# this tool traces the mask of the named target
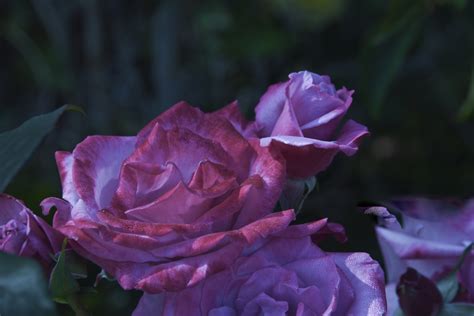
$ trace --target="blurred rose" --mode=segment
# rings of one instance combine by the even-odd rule
[[[428,278],[420,274],[414,268],[408,268],[406,272],[401,277],[396,287],[396,291],[398,298],[399,305],[405,316],[417,316],[421,315],[434,316],[438,314],[443,304],[443,298],[435,283]]]
[[[41,263],[45,269],[50,268],[53,262],[52,258],[60,250],[63,237],[56,231],[40,218],[35,215],[20,201],[11,196],[4,194],[0,194],[0,251],[27,257],[32,257]]]
[[[387,295],[389,299],[389,309],[393,310],[397,305],[396,298],[394,294],[395,285],[407,268],[411,267],[436,282],[452,270],[460,258],[463,252],[470,243],[474,241],[474,200],[470,200],[464,203],[457,203],[453,201],[434,200],[422,198],[404,198],[392,202],[394,208],[400,212],[401,223],[384,208],[378,208],[374,213],[380,217],[379,225],[376,229],[377,237],[383,253],[388,279]],[[465,292],[461,300],[474,302],[474,252],[465,259],[458,275],[459,280]]]
[[[166,290],[175,291],[194,285],[209,275],[226,268],[238,257],[244,247],[271,233],[285,228],[294,218],[293,211],[271,213],[280,195],[285,175],[284,160],[270,148],[261,148],[256,139],[248,141],[241,134],[245,127],[244,119],[238,120],[235,105],[213,114],[206,114],[184,103],[178,103],[146,126],[136,137],[98,136],[89,137],[79,144],[72,153],[58,152],[56,156],[62,180],[64,200],[49,198],[42,203],[45,210],[55,205],[58,209],[54,219],[54,226],[72,240],[71,245],[79,253],[98,264],[115,277],[125,289],[135,288],[154,293]]]
[[[312,242],[310,235],[316,233],[325,227],[325,219],[308,224],[291,226],[284,231],[273,235],[245,252],[245,257],[238,258],[231,268],[215,274],[196,286],[177,293],[164,293],[156,295],[144,294],[133,316],[158,315],[371,315],[384,315],[386,309],[383,272],[377,263],[364,253],[325,253]]]
[[[362,137],[368,134],[367,128],[353,121],[348,121],[342,128],[339,133],[336,133],[341,120],[352,103],[352,92],[344,88],[336,91],[328,76],[322,76],[306,71],[290,74],[287,82],[272,85],[262,97],[256,108],[256,123],[260,130],[261,143],[264,147],[272,142],[279,148],[286,160],[288,173],[291,177],[306,178],[314,175],[327,168],[336,154],[340,151],[350,156],[356,153]]]

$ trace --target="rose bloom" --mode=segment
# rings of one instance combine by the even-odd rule
[[[36,260],[46,269],[50,269],[53,262],[52,257],[60,250],[63,237],[43,220],[35,215],[20,201],[11,196],[4,194],[0,194],[0,251],[12,254],[26,257],[30,257]]]
[[[144,294],[135,311],[133,316],[164,315],[318,315],[385,315],[386,309],[384,286],[384,276],[380,266],[365,253],[325,253],[312,240],[311,235],[324,228],[326,219],[308,224],[291,226],[284,231],[275,234],[245,251],[244,256],[237,259],[231,267],[212,276],[193,287],[174,293],[170,292],[158,294]]]
[[[281,192],[285,174],[284,159],[271,148],[260,148],[258,139],[247,140],[241,134],[245,126],[243,118],[238,119],[238,109],[234,103],[216,113],[205,114],[181,101],[154,120],[133,137],[107,136],[89,136],[70,153],[58,152],[56,156],[62,182],[64,200],[49,198],[42,203],[46,211],[54,205],[57,209],[53,223],[54,227],[71,239],[71,245],[78,253],[96,263],[112,274],[125,289],[135,288],[154,293],[162,291],[176,291],[195,284],[211,274],[227,268],[240,254],[242,249],[271,233],[285,228],[295,218],[292,210],[276,213],[272,212]]]
[[[337,91],[328,76],[322,76],[306,71],[290,74],[288,81],[270,86],[267,91],[261,98],[256,108],[256,125],[260,129],[259,134],[263,147],[273,142],[277,145],[287,161],[288,174],[292,177],[299,178],[304,178],[312,176],[327,168],[336,154],[340,151],[349,156],[355,154],[362,137],[368,134],[366,127],[350,120],[337,132],[339,124],[351,104],[353,91],[343,88]]]
[[[400,212],[401,223],[383,207],[374,213],[380,216],[379,225],[376,229],[377,236],[384,258],[389,285],[387,289],[387,296],[389,300],[389,310],[393,310],[399,305],[395,292],[395,286],[404,272],[410,267],[415,269],[420,273],[436,282],[452,270],[468,245],[474,241],[474,199],[463,203],[422,198],[403,198],[392,202],[394,208]],[[474,251],[466,257],[458,275],[462,290],[457,300],[474,302]]]

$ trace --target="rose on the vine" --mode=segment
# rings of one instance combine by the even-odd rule
[[[240,117],[235,103],[218,112],[207,114],[181,101],[159,116],[142,129],[136,137],[104,136],[90,136],[78,145],[72,153],[58,152],[56,157],[63,188],[63,200],[52,198],[44,200],[42,204],[46,212],[54,205],[57,209],[52,225],[69,238],[71,246],[75,251],[99,265],[115,277],[125,289],[139,289],[152,293],[164,291],[176,291],[196,284],[210,275],[229,267],[247,246],[274,232],[284,229],[294,218],[293,210],[271,213],[280,195],[285,177],[285,163],[280,154],[271,147],[260,147],[258,139],[247,139],[243,136],[246,124],[244,119]]]
[[[338,127],[342,119],[351,105],[353,92],[344,88],[336,90],[329,77],[305,71],[290,73],[288,81],[270,86],[267,91],[261,98],[255,110],[256,114],[256,124],[262,145],[266,146],[272,143],[279,148],[287,163],[288,175],[295,178],[306,178],[314,175],[326,169],[332,161],[335,155],[340,151],[349,156],[356,153],[362,138],[369,133],[366,127],[354,121],[350,120],[343,125],[341,130],[337,133]]]

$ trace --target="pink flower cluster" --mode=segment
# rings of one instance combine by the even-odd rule
[[[146,125],[136,136],[89,136],[71,152],[56,152],[56,158],[63,189],[63,198],[47,198],[42,203],[44,213],[55,207],[53,230],[12,197],[0,196],[1,250],[28,256],[33,255],[45,260],[59,249],[58,234],[68,237],[70,246],[80,255],[92,261],[114,276],[123,288],[143,290],[144,294],[134,315],[384,315],[386,311],[384,276],[380,266],[365,253],[328,253],[318,248],[317,243],[323,236],[330,234],[345,239],[343,228],[324,219],[300,225],[290,225],[295,218],[293,209],[274,211],[288,179],[302,179],[313,176],[326,169],[339,151],[352,156],[357,150],[362,137],[368,134],[367,128],[353,121],[340,124],[352,101],[352,92],[345,89],[337,90],[327,77],[304,71],[290,74],[289,81],[271,86],[261,99],[255,110],[257,119],[250,123],[240,113],[236,102],[212,113],[205,113],[183,102],[178,103]]]

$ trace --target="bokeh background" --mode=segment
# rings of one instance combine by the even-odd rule
[[[474,0],[285,0],[215,1],[169,0],[156,1],[96,0],[5,0],[0,2],[0,131],[14,128],[29,117],[50,111],[65,103],[80,105],[87,115],[68,113],[8,188],[7,192],[21,198],[36,212],[43,197],[61,195],[60,186],[53,156],[55,150],[70,150],[88,134],[134,134],[151,119],[178,101],[185,100],[210,112],[238,98],[242,110],[251,119],[254,107],[269,84],[286,80],[288,73],[305,69],[330,76],[337,87],[345,86],[356,91],[353,105],[348,115],[369,127],[372,136],[364,141],[358,154],[351,158],[339,156],[328,170],[318,176],[319,187],[306,202],[302,213],[305,220],[323,216],[345,225],[350,241],[344,245],[328,243],[327,248],[349,251],[366,251],[381,260],[370,219],[356,211],[356,204],[365,200],[376,201],[402,195],[444,196],[466,198],[473,194],[474,170]],[[111,283],[101,283],[97,294],[86,300],[87,308],[97,314],[130,314],[139,294],[122,292]]]

